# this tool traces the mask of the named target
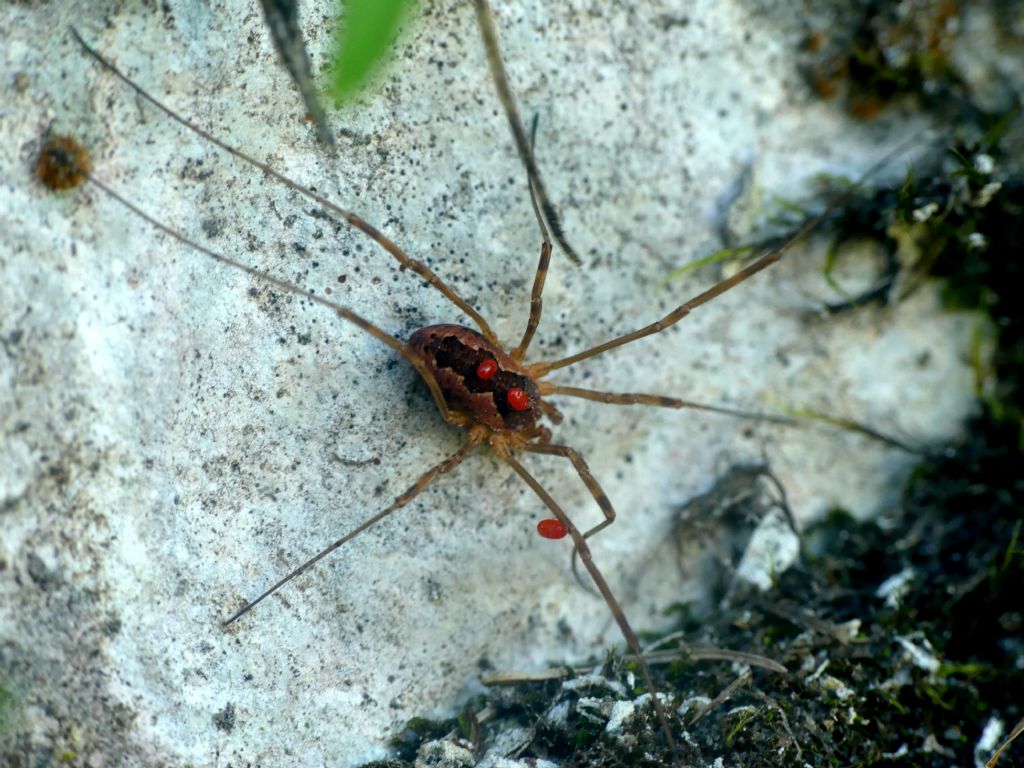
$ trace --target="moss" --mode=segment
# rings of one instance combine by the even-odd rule
[[[422,743],[440,738],[451,732],[456,726],[456,722],[452,720],[431,720],[424,718],[414,718],[407,722],[404,730],[393,739],[391,745],[397,752],[398,761],[387,761],[388,764],[405,765],[404,760],[412,760],[417,750]],[[384,768],[378,763],[370,764],[379,768]]]
[[[959,26],[959,8],[955,0],[920,0],[898,4],[875,0],[866,0],[834,11],[844,17],[812,31],[808,37],[804,68],[808,81],[821,98],[841,100],[849,113],[862,119],[873,119],[894,102],[905,97],[915,97],[940,110],[956,96],[962,96],[962,86],[949,62]]]

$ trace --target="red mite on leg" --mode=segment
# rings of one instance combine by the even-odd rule
[[[486,359],[478,365],[476,372],[477,377],[482,381],[491,379],[498,371],[497,363],[491,359]]]
[[[538,522],[536,527],[539,535],[545,538],[552,539],[559,539],[563,538],[568,534],[565,528],[557,519],[545,519]]]
[[[490,13],[485,0],[474,0],[491,72],[528,178],[530,198],[543,240],[532,289],[528,323],[519,344],[507,353],[483,317],[423,263],[411,257],[368,222],[199,128],[153,98],[72,32],[90,55],[152,105],[189,130],[320,206],[326,214],[345,222],[374,240],[404,267],[424,279],[476,323],[480,331],[457,325],[435,325],[419,329],[405,343],[346,307],[214,251],[151,216],[92,174],[87,167],[79,169],[86,179],[153,226],[209,258],[242,271],[265,284],[304,297],[363,329],[413,365],[430,391],[443,419],[466,430],[466,440],[461,448],[432,467],[388,506],[303,563],[234,613],[223,624],[230,624],[329,554],[413,500],[438,477],[455,469],[478,445],[486,444],[530,487],[554,517],[537,523],[538,534],[546,538],[571,537],[575,551],[606,603],[636,661],[668,746],[678,756],[669,717],[659,698],[637,636],[592,557],[586,540],[615,521],[615,509],[579,453],[569,446],[552,444],[550,430],[538,422],[544,416],[557,425],[562,414],[545,398],[563,396],[621,405],[641,404],[675,409],[689,407],[743,416],[750,414],[652,394],[603,392],[542,381],[548,374],[666,329],[691,312],[779,260],[783,251],[817,225],[825,214],[809,222],[787,242],[648,325],[564,358],[526,364],[525,357],[542,315],[542,296],[552,250],[547,228],[571,260],[579,261],[563,237],[554,207],[548,201],[505,74]],[[602,512],[603,521],[582,533],[550,494],[513,455],[522,452],[558,457],[568,460]]]

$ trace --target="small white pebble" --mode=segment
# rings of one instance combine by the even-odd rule
[[[921,751],[928,753],[936,753],[951,758],[955,758],[955,752],[948,747],[944,746],[938,739],[934,733],[929,733],[925,739],[921,747]]]
[[[914,665],[931,673],[937,672],[940,665],[940,661],[929,649],[916,644],[910,640],[904,637],[897,637],[897,640],[907,653]]]
[[[999,744],[1005,732],[1005,726],[1002,720],[996,716],[991,716],[985,724],[980,737],[974,748],[974,760],[976,768],[984,768],[987,761]]]
[[[886,606],[893,609],[898,608],[903,598],[909,593],[915,574],[914,569],[908,567],[884,580],[876,590],[875,596],[884,599]]]
[[[631,701],[616,701],[613,705],[605,728],[605,732],[611,735],[618,735],[621,731],[623,723],[631,717],[635,711],[636,707],[635,702]]]
[[[987,206],[992,199],[1002,186],[1002,182],[994,181],[985,185],[974,197],[971,201],[971,205],[979,208]]]
[[[780,510],[772,510],[762,518],[755,529],[736,569],[735,577],[738,581],[747,583],[764,592],[771,588],[777,576],[785,571],[798,559],[800,550],[800,540],[790,527],[788,519]]]
[[[425,768],[430,765],[436,768],[471,768],[476,762],[472,751],[460,745],[441,739],[422,744],[417,753],[414,763],[415,768]]]
[[[819,678],[824,672],[830,664],[830,659],[825,659],[810,676],[805,679],[805,683],[810,684]]]
[[[890,760],[900,758],[909,754],[909,749],[906,743],[902,743],[896,751],[890,752],[882,753],[883,757]]]
[[[558,704],[550,710],[545,719],[549,722],[555,724],[563,724],[567,721],[570,708],[570,702],[564,701]]]
[[[697,712],[702,710],[708,706],[711,702],[710,697],[700,695],[689,697],[682,702],[676,711],[683,718],[692,711]]]
[[[921,223],[926,221],[934,215],[939,209],[938,203],[931,202],[913,211],[912,216],[915,221]]]
[[[829,691],[834,694],[839,701],[844,701],[854,696],[855,692],[842,681],[837,678],[830,675],[825,675],[821,680],[821,687],[825,690]]]

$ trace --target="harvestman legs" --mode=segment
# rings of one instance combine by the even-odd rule
[[[250,610],[285,584],[303,573],[325,557],[364,531],[373,526],[395,511],[408,504],[424,490],[439,476],[454,470],[481,441],[478,433],[472,432],[466,442],[455,452],[428,470],[411,486],[394,500],[390,506],[362,523],[279,580],[258,597],[245,605],[229,618],[222,623],[227,626]]]
[[[595,563],[584,536],[576,527],[568,516],[540,483],[507,451],[498,451],[499,454],[530,487],[565,528],[574,543],[574,547],[600,593],[605,600],[629,647],[638,660],[644,682],[651,695],[652,704],[667,742],[675,753],[676,747],[665,711],[660,701],[647,664],[643,660],[642,648],[621,607]],[[535,450],[540,447],[562,449],[562,446],[540,446],[532,445],[527,449],[532,452],[568,455],[557,451]],[[597,483],[592,481],[600,495],[604,495]],[[576,457],[582,464],[582,460],[576,453]],[[589,474],[584,462],[583,469]],[[581,470],[580,477],[585,477]],[[604,525],[611,523],[608,519]]]

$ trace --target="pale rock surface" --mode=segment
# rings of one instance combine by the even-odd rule
[[[80,764],[344,766],[385,754],[386,740],[410,716],[450,715],[474,689],[483,659],[500,670],[579,661],[620,640],[603,603],[577,587],[569,571],[569,547],[539,539],[532,528],[546,511],[505,466],[483,453],[226,631],[219,623],[246,598],[385,504],[460,442],[458,432],[443,425],[413,371],[373,339],[321,310],[212,263],[158,233],[95,188],[50,195],[31,176],[45,130],[75,134],[92,149],[96,174],[161,219],[225,253],[334,297],[400,337],[425,324],[461,320],[444,299],[415,280],[365,237],[310,214],[312,207],[167,121],[85,57],[66,31],[71,24],[145,87],[195,121],[363,215],[449,280],[511,341],[522,331],[539,243],[520,168],[487,73],[472,10],[466,2],[431,2],[379,88],[332,115],[341,150],[333,160],[318,147],[251,2],[171,0],[154,6],[108,2],[7,3],[0,7],[0,271],[0,679],[4,750],[24,755],[73,754]],[[785,2],[558,3],[508,0],[496,8],[511,78],[525,116],[540,115],[537,158],[586,268],[576,270],[556,251],[535,354],[558,356],[647,323],[720,277],[707,269],[665,286],[669,271],[719,249],[730,202],[739,196],[765,215],[772,200],[806,201],[818,172],[856,176],[899,144],[922,154],[929,122],[899,105],[873,124],[857,123],[810,93],[792,58],[806,31]],[[738,408],[802,407],[862,421],[921,445],[953,438],[974,406],[966,349],[978,319],[945,312],[931,287],[896,306],[822,318],[821,302],[837,298],[821,277],[827,236],[795,247],[779,266],[698,311],[668,333],[560,373],[555,380],[611,390],[660,392]],[[594,541],[595,557],[614,586],[629,579],[672,527],[675,510],[738,462],[770,461],[802,523],[839,504],[866,518],[893,502],[913,457],[828,427],[792,430],[703,414],[566,402],[556,439],[580,449],[618,508],[619,521]],[[528,464],[584,528],[600,516],[566,461],[530,459]],[[665,606],[698,594],[700,584],[679,584],[672,564],[659,585],[623,600],[635,627],[655,627]],[[329,45],[331,8],[310,1],[302,24],[318,64]],[[849,259],[851,286],[870,276],[878,257],[867,247]],[[879,173],[878,182],[903,175],[903,158]]]

